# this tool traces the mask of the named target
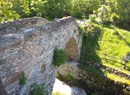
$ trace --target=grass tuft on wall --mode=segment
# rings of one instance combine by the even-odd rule
[[[66,59],[67,59],[66,54],[63,49],[59,49],[57,47],[54,51],[53,60],[52,64],[55,66],[60,66],[60,65],[65,63]]]

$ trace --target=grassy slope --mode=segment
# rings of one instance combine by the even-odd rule
[[[103,26],[102,31],[97,37],[99,38],[92,38],[91,35],[87,35],[87,39],[83,39],[83,44],[81,54],[81,61],[82,63],[86,62],[90,63],[91,62],[95,62],[100,63],[108,67],[113,68],[126,74],[130,74],[130,62],[127,62],[127,69],[121,69],[123,65],[120,63],[120,59],[122,56],[126,56],[127,53],[130,52],[130,32],[128,31],[117,28],[111,29],[113,28],[108,27],[104,27]],[[124,83],[126,83],[130,85],[130,80],[126,79],[127,78],[120,77],[114,74],[111,74],[106,71],[103,73],[110,79]],[[83,66],[85,67],[81,66],[81,67],[86,70],[91,72],[92,71],[99,74],[100,72],[101,71],[96,72],[98,71],[91,68],[93,67],[89,68],[89,66]],[[104,53],[111,57],[106,57],[110,60],[104,60]],[[113,61],[109,61],[111,60],[112,60]]]
[[[110,56],[112,57],[108,57],[109,60],[102,60],[102,62],[104,65],[107,64],[111,64],[108,66],[112,65],[116,67],[121,67],[122,65],[120,63],[121,60],[119,59],[123,56],[126,56],[127,53],[130,52],[130,32],[120,29],[117,28],[113,29],[107,28],[103,28],[102,37],[102,38],[98,41],[100,49],[98,50],[96,50],[96,51],[100,58],[102,58],[105,56],[101,53],[105,53]],[[129,69],[130,71],[130,62],[128,62],[127,65],[127,69]],[[111,61],[110,60],[114,60],[112,61]],[[114,63],[113,61],[115,61]]]

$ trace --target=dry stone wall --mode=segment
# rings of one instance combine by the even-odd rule
[[[60,48],[65,49],[66,46],[69,41],[72,37],[77,45],[78,53],[80,56],[80,49],[82,41],[82,37],[79,34],[78,30],[78,26],[73,17],[68,17],[60,19],[50,22],[44,19],[35,17],[36,18],[32,18],[20,20],[17,21],[4,23],[0,24],[0,79],[2,82],[2,84],[5,88],[6,92],[10,95],[28,95],[30,88],[33,83],[40,83],[38,84],[44,83],[50,95],[52,90],[55,79],[56,72],[56,68],[52,65],[53,55],[54,49],[56,48]],[[25,85],[23,86],[19,85],[19,76],[20,76],[22,72],[24,72],[26,77],[27,77],[27,81]],[[34,21],[34,23],[31,22]]]

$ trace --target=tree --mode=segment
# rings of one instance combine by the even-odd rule
[[[129,15],[130,17],[130,0],[108,0],[107,3],[107,4],[111,9],[112,13],[116,13],[120,18],[122,20],[126,20],[130,19]]]
[[[72,16],[79,18],[82,18],[85,14],[85,16],[89,17],[90,14],[93,14],[94,9],[96,12],[97,10],[100,6],[102,2],[102,0],[72,0],[71,5],[72,3],[71,7],[72,5],[72,13],[71,11]]]
[[[20,17],[15,11],[11,10],[13,6],[13,5],[11,1],[12,0],[0,0],[0,22],[11,20],[18,19]]]

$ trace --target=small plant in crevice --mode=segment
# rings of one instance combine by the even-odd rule
[[[68,74],[65,76],[68,81],[72,80],[73,78],[73,77],[70,71],[66,73]]]
[[[45,88],[44,84],[38,84],[34,83],[31,87],[31,89],[29,95],[48,95],[48,93],[46,89]]]
[[[60,66],[60,65],[65,63],[66,59],[67,59],[66,54],[63,49],[57,49],[57,47],[54,51],[53,60],[52,64],[55,66]]]
[[[19,84],[21,85],[25,85],[26,83],[27,78],[26,77],[24,72],[23,71],[19,77]]]

